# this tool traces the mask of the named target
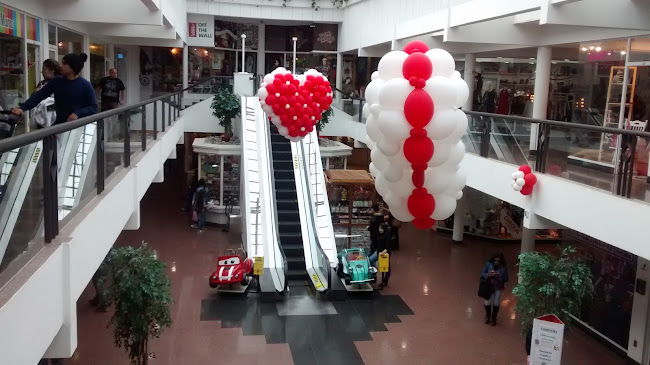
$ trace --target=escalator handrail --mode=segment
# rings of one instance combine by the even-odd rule
[[[265,131],[264,135],[268,147],[267,150],[270,172],[270,186],[275,188],[275,181],[272,150],[271,139],[271,123],[269,122]],[[279,233],[279,227],[277,209],[277,199],[275,194],[270,194],[271,204],[271,209],[275,209],[276,213],[273,216],[273,221],[275,232],[275,238],[277,243],[281,244]],[[288,283],[287,277],[288,267],[288,261],[283,249],[282,248],[278,250],[282,254],[283,264],[284,284],[283,293],[287,293]],[[264,114],[264,120],[269,121],[268,115],[262,111]]]
[[[316,222],[313,216],[317,213],[314,210],[316,205],[313,201],[313,196],[311,180],[311,173],[308,166],[310,156],[306,151],[305,144],[305,140],[304,138],[298,143],[302,160],[301,166],[306,179],[304,182],[306,184],[308,193],[306,198],[309,205],[310,212],[306,212],[306,214],[314,231],[315,245],[320,253],[328,262],[328,266],[326,271],[328,287],[327,288],[328,293],[331,295],[331,287],[332,281],[331,268],[331,264],[327,255],[321,246]]]

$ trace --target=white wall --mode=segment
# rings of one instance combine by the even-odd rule
[[[293,0],[287,3],[286,7],[282,6],[282,0],[274,0],[270,2],[268,0],[232,1],[216,1],[194,0],[187,0],[187,12],[197,14],[208,14],[231,17],[245,18],[257,21],[264,19],[299,21],[329,22],[334,23],[341,22],[343,13],[342,9],[331,8],[329,1],[321,0],[319,5],[323,7],[316,12],[311,6],[311,1],[307,0]]]
[[[213,133],[224,133],[224,128],[219,125],[219,120],[212,115],[211,103],[213,98],[212,95],[204,95],[209,98],[181,112],[185,120],[185,131],[188,132]]]

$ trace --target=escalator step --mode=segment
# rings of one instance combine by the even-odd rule
[[[289,200],[297,200],[297,194],[295,189],[276,189],[276,199],[284,201]]]
[[[301,226],[299,221],[284,221],[278,223],[278,226],[280,234],[289,233],[297,233],[301,232]]]

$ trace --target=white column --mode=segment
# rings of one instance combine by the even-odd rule
[[[535,238],[536,230],[534,229],[525,228],[522,221],[522,226],[521,247],[520,252],[522,253],[531,252],[535,250]],[[519,277],[519,282],[521,282],[521,277]]]
[[[456,209],[454,213],[453,228],[452,239],[453,243],[462,243],[463,239],[465,222],[465,213],[467,202],[467,197],[464,195],[461,199],[457,201],[457,205]]]
[[[258,24],[258,30],[257,65],[257,75],[264,76],[266,72],[265,67],[265,24]]]
[[[189,53],[188,55],[189,50],[188,46],[185,42],[183,49],[183,54],[182,65],[183,69],[182,74],[182,85],[183,89],[186,89],[189,85]]]
[[[635,291],[633,301],[629,334],[629,338],[627,348],[627,354],[628,358],[633,360],[637,363],[642,364],[648,364],[647,360],[649,356],[650,348],[650,334],[647,330],[650,325],[650,300],[648,290],[646,285],[646,292],[643,294]],[[638,256],[637,262],[636,275],[636,281],[642,281],[646,283],[650,280],[650,261]]]
[[[475,86],[475,78],[473,73],[475,68],[476,58],[475,54],[469,53],[465,55],[465,65],[463,78],[467,84],[469,92],[469,96],[467,100],[463,106],[463,110],[471,111],[473,104],[473,98]]]
[[[532,117],[538,119],[546,119],[547,115],[548,98],[551,66],[551,58],[552,48],[548,46],[540,46],[537,51],[534,92],[533,113]],[[531,126],[530,146],[530,150],[537,150],[538,126],[539,125],[535,124]]]
[[[343,74],[343,54],[341,53],[337,53],[336,70],[336,77],[335,84],[337,89],[342,90]],[[339,93],[335,93],[336,96]]]

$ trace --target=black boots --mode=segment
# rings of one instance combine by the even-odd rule
[[[489,324],[491,320],[491,305],[484,305],[486,313],[485,322],[485,324]]]
[[[500,307],[498,306],[493,306],[491,318],[491,324],[492,326],[496,326],[497,317]]]

